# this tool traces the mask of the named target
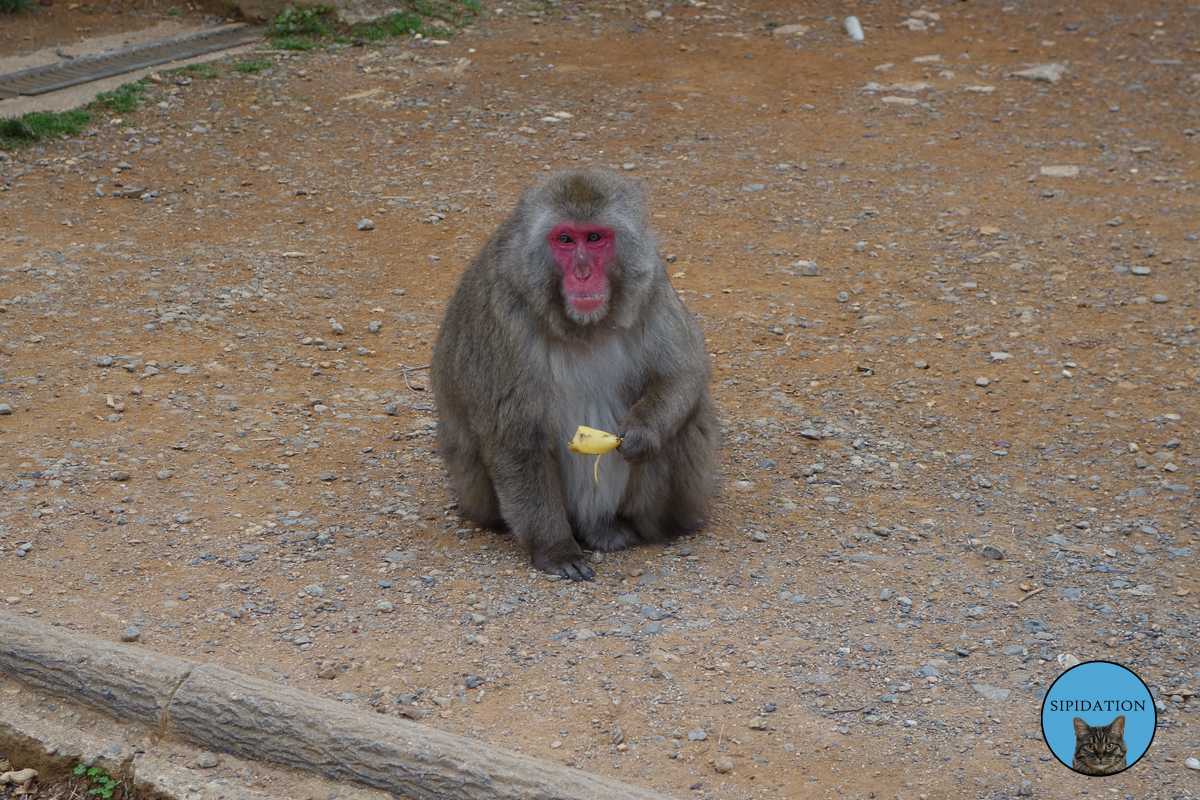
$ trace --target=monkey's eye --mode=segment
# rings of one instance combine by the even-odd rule
[[[593,232],[587,236],[587,241],[591,242],[595,242],[600,241],[602,237],[599,233]]]
[[[569,244],[573,241],[569,235],[565,234],[559,234],[558,241],[563,244]]]

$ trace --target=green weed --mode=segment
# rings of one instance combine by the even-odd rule
[[[140,100],[146,99],[147,93],[144,85],[140,82],[124,84],[111,91],[98,94],[94,104],[119,113],[130,113],[136,110]]]
[[[178,7],[172,7],[165,10],[166,16],[179,16],[182,10]]]
[[[33,6],[28,0],[0,0],[0,14],[17,14],[25,11]]]
[[[272,44],[278,49],[282,50],[309,51],[320,47],[319,43],[310,39],[291,37],[286,37],[273,40]]]
[[[298,37],[323,37],[332,34],[334,30],[330,20],[331,10],[328,6],[319,6],[314,8],[304,9],[289,8],[272,20],[265,30],[265,36],[275,39]]]
[[[418,14],[407,12],[397,12],[367,24],[358,24],[352,27],[352,34],[368,41],[377,41],[386,38],[411,35],[415,33],[427,34],[432,32],[424,27],[422,18]]]
[[[95,766],[89,768],[82,764],[78,764],[74,770],[74,774],[87,777],[92,785],[88,793],[92,795],[97,795],[105,800],[109,800],[117,786],[117,783],[106,770]]]
[[[73,135],[83,130],[92,118],[88,110],[79,109],[61,113],[51,112],[30,112],[18,118],[0,119],[0,149],[11,149],[45,140],[54,139],[64,135]]]
[[[272,66],[272,62],[267,60],[259,59],[244,61],[234,65],[233,69],[239,73],[248,74],[256,73]]]
[[[218,77],[218,71],[212,64],[206,63],[192,64],[173,71],[176,74],[181,74],[202,79],[214,79]]]

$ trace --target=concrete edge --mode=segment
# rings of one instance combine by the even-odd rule
[[[162,72],[251,52],[260,46],[262,42],[253,42],[136,70],[35,96],[22,96],[0,101],[0,119],[18,117],[31,112],[64,112],[88,105],[101,93],[138,80],[156,72]],[[175,24],[161,23],[155,27],[129,34],[115,34],[62,47],[63,52],[76,57],[96,54],[124,46],[144,44],[165,39],[191,35],[216,29],[196,26],[184,28]],[[54,49],[44,49],[31,54],[0,59],[0,74],[7,74],[62,61]]]
[[[405,720],[357,711],[338,702],[247,676],[212,663],[200,664],[74,632],[0,611],[0,672],[33,690],[64,696],[116,720],[150,726],[158,735],[237,757],[284,764],[318,775],[423,800],[670,800],[664,795],[527,755],[514,753],[465,737]]]

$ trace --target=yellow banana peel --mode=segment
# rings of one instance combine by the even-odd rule
[[[579,425],[574,436],[568,446],[572,452],[583,454],[593,454],[597,456],[594,468],[594,479],[598,486],[598,467],[600,456],[615,449],[622,443],[621,437],[597,429]]]

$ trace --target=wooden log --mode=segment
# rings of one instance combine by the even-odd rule
[[[68,697],[119,720],[133,721],[155,727],[160,724],[172,694],[193,667],[193,663],[124,645],[109,642],[0,611],[0,671],[40,692]]]
[[[249,758],[286,763],[338,779],[350,780],[419,800],[669,800],[666,796],[534,757],[502,750],[476,740],[404,720],[362,713],[340,703],[247,676],[210,663],[196,667],[176,693],[170,708],[170,730],[186,741]]]
[[[354,781],[416,800],[671,800],[665,795],[527,755],[515,753],[417,723],[356,710],[340,703],[248,676],[211,663],[201,665],[127,645],[113,643],[0,611],[0,671],[42,692],[68,697],[122,721],[136,721],[205,748],[253,759],[281,763],[340,780]]]

